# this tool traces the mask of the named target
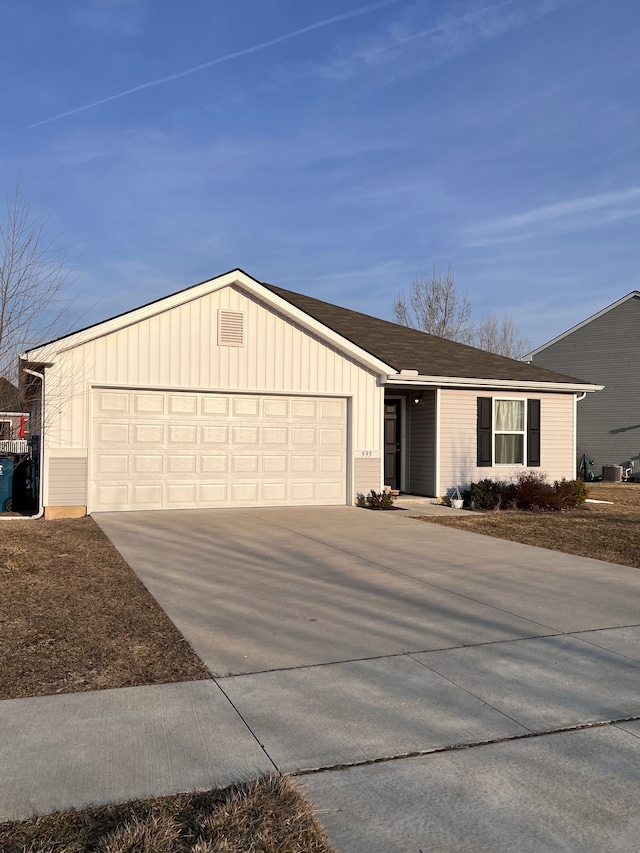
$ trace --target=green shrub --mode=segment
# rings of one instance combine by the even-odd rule
[[[479,510],[495,510],[500,508],[502,501],[503,483],[486,478],[480,481],[471,483],[468,489],[463,492],[464,505],[472,509]]]
[[[395,498],[393,494],[389,491],[376,492],[372,489],[368,495],[357,494],[357,506],[375,510],[389,510],[393,508],[393,503]]]

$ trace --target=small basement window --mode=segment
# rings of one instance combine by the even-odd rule
[[[231,310],[219,309],[218,316],[218,344],[221,346],[244,346],[245,318],[244,312]]]

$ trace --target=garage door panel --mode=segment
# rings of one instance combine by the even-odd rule
[[[204,456],[200,456],[200,472],[204,474],[222,473],[226,473],[228,469],[228,457],[225,455],[206,455]]]
[[[264,473],[272,474],[283,473],[288,470],[288,457],[285,455],[273,455],[263,455],[262,460],[262,469]]]
[[[133,397],[134,408],[135,412],[145,414],[153,413],[154,414],[164,414],[165,408],[165,395],[161,394],[144,394],[136,393]]]
[[[104,445],[109,444],[127,445],[129,442],[129,428],[128,424],[110,423],[101,423],[99,427],[99,437],[100,443]]]
[[[224,426],[217,426],[213,427],[207,426],[203,426],[201,432],[203,444],[214,444],[219,445],[228,443],[228,428]]]
[[[229,411],[229,405],[230,401],[227,397],[215,396],[211,396],[205,397],[201,400],[201,411],[203,416],[213,416],[228,415]]]
[[[164,466],[164,456],[161,454],[150,455],[144,454],[135,454],[132,459],[133,463],[133,471],[135,475],[162,474]]]
[[[224,506],[228,505],[227,485],[224,483],[206,483],[199,486],[199,503],[201,506],[216,505]]]
[[[171,395],[169,398],[169,412],[172,414],[196,414],[198,409],[198,401],[196,395],[179,394],[181,395]]]
[[[232,411],[235,416],[244,417],[250,416],[256,418],[259,413],[259,402],[256,398],[248,397],[235,397],[232,401]]]
[[[261,483],[261,503],[273,503],[281,505],[287,502],[288,498],[288,488],[286,482],[276,482],[272,483]]]
[[[346,476],[347,407],[345,399],[306,398],[212,393],[135,391],[116,389],[97,389],[92,396],[91,510],[231,506],[317,504],[340,504],[346,502]]]
[[[164,425],[160,424],[137,423],[133,425],[133,443],[139,445],[147,447],[154,444],[160,445],[164,445]]]
[[[190,507],[196,505],[196,487],[194,483],[169,483],[165,485],[164,500],[164,505],[168,508],[176,507],[179,505]]]
[[[287,418],[289,413],[288,411],[289,405],[288,400],[275,398],[274,399],[265,398],[263,402],[263,416],[266,418]]]
[[[99,411],[105,413],[112,415],[125,414],[129,414],[130,399],[130,395],[127,393],[110,392],[112,393],[103,393],[99,401]]]
[[[135,509],[153,508],[161,508],[163,504],[162,484],[154,483],[152,484],[133,484],[131,487],[131,494],[133,505]]]

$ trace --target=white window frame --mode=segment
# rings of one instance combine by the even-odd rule
[[[0,423],[3,427],[0,427],[0,439],[2,438],[1,433],[4,429],[3,428],[5,424],[7,429],[8,435],[7,433],[6,439],[1,440],[11,440],[13,435],[13,425],[11,420],[6,418],[0,419]]]
[[[492,442],[493,466],[505,468],[510,467],[526,467],[527,463],[527,402],[526,398],[516,397],[492,397]],[[501,401],[514,402],[518,402],[522,404],[523,410],[523,416],[522,420],[523,426],[523,430],[500,430],[496,429],[497,418],[496,407],[496,403]],[[496,440],[496,435],[522,435],[522,461],[518,462],[497,463]]]

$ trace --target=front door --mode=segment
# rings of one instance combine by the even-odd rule
[[[393,490],[400,490],[401,441],[401,426],[400,422],[401,408],[400,400],[386,400],[385,405],[384,432],[384,485],[388,486]]]

